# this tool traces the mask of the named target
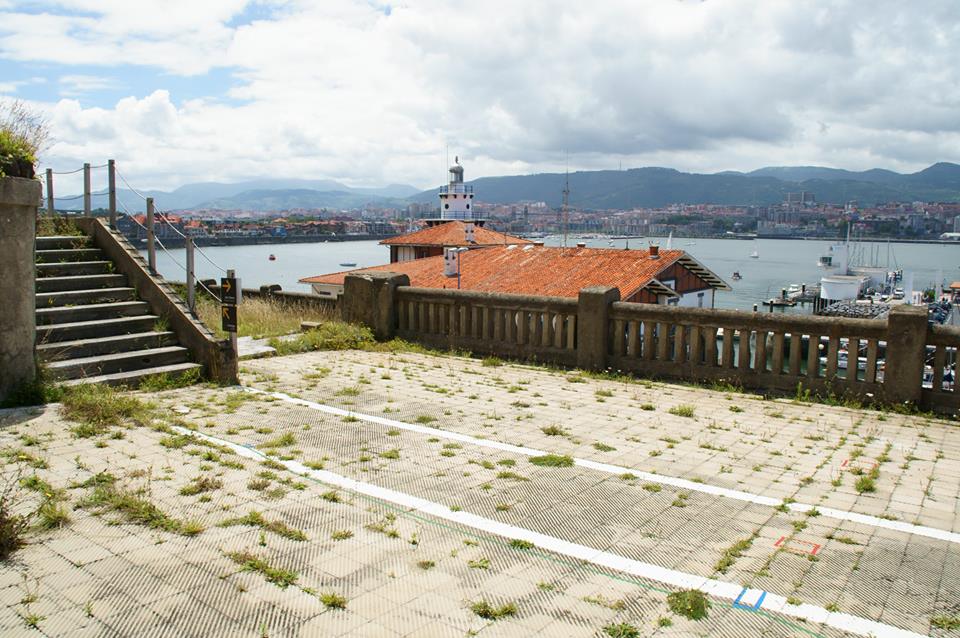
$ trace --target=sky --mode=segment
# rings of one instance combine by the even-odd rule
[[[770,165],[819,165],[858,170],[879,167],[910,173],[938,161],[960,162],[960,3],[955,0],[751,0],[522,0],[485,0],[481,2],[324,0],[317,2],[290,0],[0,0],[0,99],[20,99],[49,118],[53,144],[40,156],[40,167],[62,171],[115,158],[123,175],[139,188],[174,188],[184,183],[272,177],[338,180],[353,187],[403,183],[426,189],[444,182],[447,163],[461,156],[468,179],[493,175],[660,166],[695,172],[746,171]]]

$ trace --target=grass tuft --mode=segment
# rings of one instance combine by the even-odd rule
[[[548,455],[545,455],[529,457],[529,462],[535,465],[545,467],[570,467],[574,465],[574,461],[572,457],[565,455],[546,454]]]
[[[226,553],[226,556],[241,566],[242,571],[250,571],[259,573],[263,575],[267,581],[272,583],[283,589],[295,584],[298,578],[298,574],[293,571],[271,566],[267,561],[250,552],[244,551]]]
[[[267,520],[259,511],[252,510],[244,516],[225,520],[218,524],[219,527],[228,527],[238,525],[243,525],[257,527],[263,530],[272,532],[284,538],[296,541],[303,541],[307,540],[307,536],[303,531],[291,527],[279,520]],[[352,536],[352,533],[348,532],[349,536],[346,537]]]
[[[497,620],[504,617],[511,617],[517,614],[517,606],[512,602],[496,606],[485,600],[481,600],[471,604],[470,608],[473,613],[482,618],[489,620]]]
[[[672,612],[692,620],[701,620],[707,618],[708,614],[708,610],[711,606],[710,602],[702,591],[695,589],[689,589],[670,593],[667,598],[668,607]]]

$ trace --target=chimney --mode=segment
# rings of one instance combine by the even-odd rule
[[[649,248],[649,255],[651,259],[659,259],[659,246],[655,244],[651,244]]]

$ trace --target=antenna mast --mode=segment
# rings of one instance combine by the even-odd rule
[[[563,246],[564,248],[568,247],[568,227],[569,217],[568,213],[569,195],[569,170],[567,166],[566,172],[564,188],[562,192],[563,230]]]

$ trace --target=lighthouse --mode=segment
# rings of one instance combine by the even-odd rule
[[[485,220],[481,219],[474,209],[474,194],[472,186],[464,184],[464,168],[459,162],[459,158],[455,156],[455,164],[449,168],[449,181],[447,185],[440,188],[439,196],[440,202],[440,219],[427,220],[428,225],[432,226],[454,220],[476,223],[477,226],[482,226]]]

